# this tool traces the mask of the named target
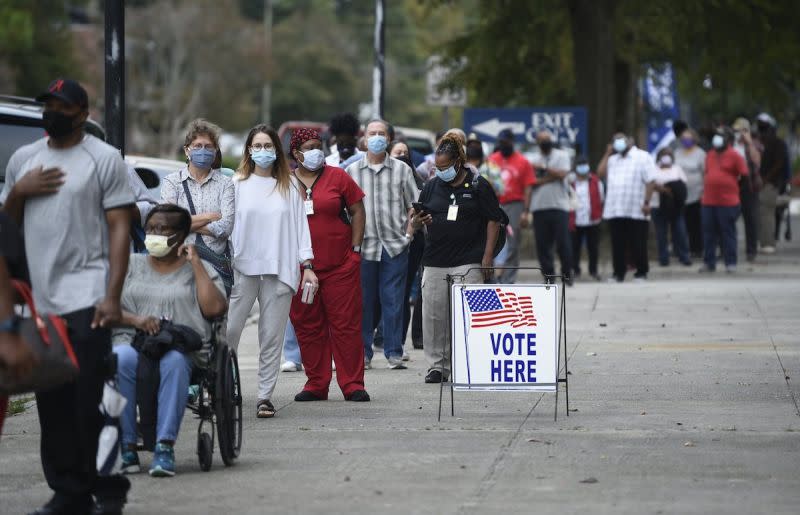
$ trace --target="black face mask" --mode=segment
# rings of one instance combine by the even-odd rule
[[[337,146],[339,154],[340,160],[342,161],[346,160],[354,155],[356,150],[354,145],[340,145],[342,146]]]
[[[771,127],[770,125],[762,122],[757,123],[757,129],[760,135],[765,135],[769,134]]]
[[[514,149],[513,144],[512,144],[508,142],[502,142],[498,144],[498,148],[502,155],[507,158],[511,156],[513,153]]]
[[[553,146],[553,145],[552,141],[547,140],[549,141],[543,141],[540,143],[538,145],[542,153],[547,154],[552,150]]]
[[[79,115],[72,116],[66,115],[58,111],[44,111],[42,116],[43,118],[43,125],[49,136],[53,138],[58,139],[66,136],[73,132],[77,128],[75,122]]]
[[[483,159],[483,151],[481,147],[477,146],[468,146],[466,150],[466,154],[467,158],[472,159]]]

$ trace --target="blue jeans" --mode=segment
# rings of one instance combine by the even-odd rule
[[[720,246],[720,239],[722,248],[723,258],[726,266],[735,266],[737,262],[737,238],[736,223],[740,210],[740,206],[703,206],[702,207],[702,219],[704,246],[704,263],[710,269],[716,269],[717,250]]]
[[[382,249],[381,261],[361,260],[361,278],[363,309],[362,334],[365,350],[365,357],[371,360],[373,356],[372,344],[373,340],[373,328],[376,300],[380,300],[381,308],[381,326],[383,338],[384,354],[388,358],[402,358],[403,310],[403,303],[405,299],[405,285],[407,273],[408,248],[394,257],[390,257],[386,250]]]
[[[287,324],[284,337],[283,350],[284,361],[290,361],[296,364],[302,364],[301,354],[298,341],[291,321],[287,321]]]
[[[191,358],[177,351],[172,350],[166,353],[160,361],[160,384],[158,394],[158,408],[156,426],[156,441],[176,441],[186,407],[191,370]],[[137,444],[136,391],[137,369],[139,356],[137,351],[129,345],[120,345],[113,348],[113,352],[117,355],[118,361],[117,376],[118,388],[127,401],[121,416],[122,443],[123,447]]]
[[[656,237],[658,249],[659,261],[660,265],[668,265],[670,260],[668,241],[668,232],[671,232],[673,249],[682,264],[690,263],[688,247],[688,235],[683,214],[681,213],[676,217],[670,218],[660,209],[657,208],[652,211],[652,217],[655,227]]]

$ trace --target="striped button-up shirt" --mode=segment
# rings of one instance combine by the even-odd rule
[[[646,220],[650,218],[643,214],[641,209],[645,199],[646,185],[653,180],[657,171],[654,159],[649,153],[633,146],[628,151],[625,155],[615,154],[609,157],[607,163],[607,186],[603,217],[604,219],[621,218],[629,218],[641,220]]]
[[[168,175],[162,180],[161,196],[162,202],[176,204],[190,211],[188,200],[182,183],[186,181],[191,195],[196,214],[215,213],[221,213],[221,219],[208,224],[204,227],[213,235],[200,235],[208,247],[216,253],[221,254],[225,251],[228,239],[232,231],[234,222],[234,213],[235,193],[233,181],[218,169],[212,170],[204,182],[200,183],[190,176],[187,168],[179,172]],[[186,239],[186,243],[194,244],[197,236],[193,233]]]
[[[362,258],[371,261],[380,261],[383,248],[392,257],[399,255],[409,244],[405,236],[408,219],[408,211],[414,201],[418,198],[419,193],[411,168],[403,162],[386,155],[384,162],[378,165],[370,165],[367,156],[347,167],[346,171],[354,180],[365,194],[364,203],[366,215],[365,237],[362,247]]]

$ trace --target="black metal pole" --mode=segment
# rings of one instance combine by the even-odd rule
[[[105,128],[107,135],[107,142],[120,150],[124,156],[125,150],[125,54],[124,19],[124,0],[106,0],[105,6]]]
[[[384,92],[385,78],[384,68],[385,54],[385,0],[375,0],[375,31],[374,36],[375,62],[373,72],[373,99],[372,114],[374,118],[384,119],[384,102],[385,96]]]

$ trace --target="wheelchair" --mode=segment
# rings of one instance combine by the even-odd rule
[[[197,387],[197,398],[187,404],[187,408],[194,414],[199,421],[197,432],[197,453],[201,470],[207,471],[211,470],[215,443],[215,431],[218,441],[218,446],[221,457],[225,466],[231,466],[239,456],[242,444],[242,398],[240,374],[236,352],[230,349],[226,343],[224,318],[212,322],[212,335],[204,367],[193,367],[190,384]]]

